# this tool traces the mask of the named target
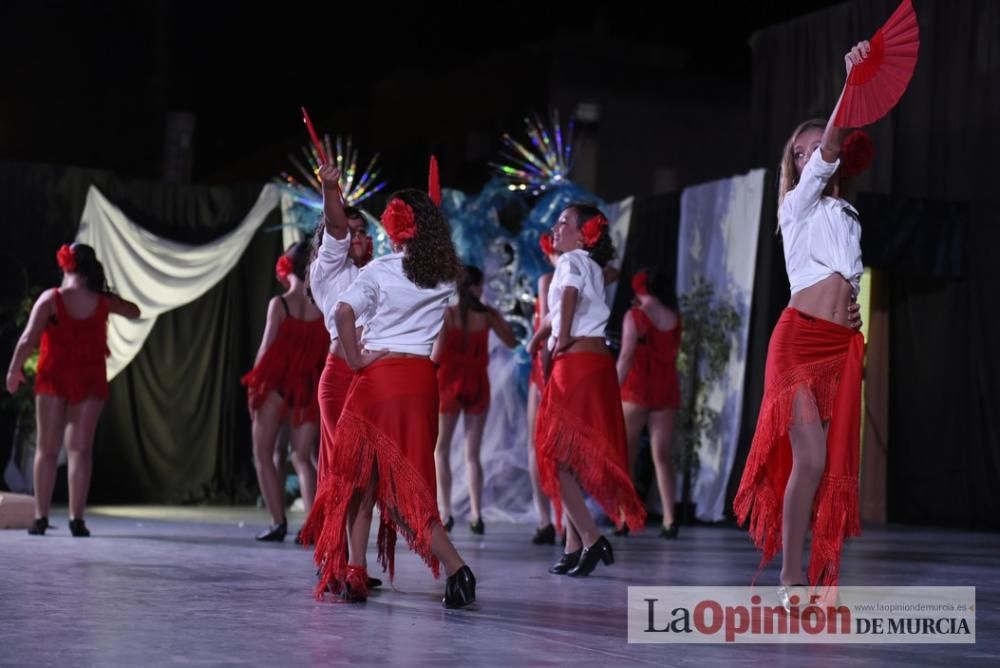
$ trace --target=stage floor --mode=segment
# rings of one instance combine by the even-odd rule
[[[478,608],[446,612],[440,605],[444,579],[435,582],[421,561],[400,544],[395,588],[378,591],[363,606],[318,602],[313,598],[314,574],[310,553],[292,543],[293,533],[284,545],[256,543],[252,535],[268,522],[263,512],[252,508],[205,508],[103,507],[88,512],[91,539],[70,538],[64,508],[52,517],[56,528],[44,537],[31,537],[22,530],[0,531],[0,666],[105,666],[234,665],[317,666],[375,664],[430,665],[589,665],[740,666],[880,665],[937,666],[1000,664],[1000,534],[905,528],[866,528],[865,535],[846,548],[842,585],[969,585],[977,587],[976,645],[628,645],[626,630],[626,585],[747,585],[758,562],[744,531],[729,528],[697,527],[682,531],[679,540],[667,542],[650,534],[613,539],[617,564],[582,580],[549,575],[546,570],[561,548],[530,545],[531,526],[490,524],[484,537],[472,536],[464,522],[454,530],[455,543],[478,577]],[[760,576],[760,586],[777,581],[775,565]],[[294,530],[303,518],[291,515]]]

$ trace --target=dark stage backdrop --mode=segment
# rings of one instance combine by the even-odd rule
[[[279,289],[273,277],[273,265],[281,249],[281,234],[265,230],[281,223],[277,209],[265,222],[236,266],[223,280],[195,302],[161,316],[136,359],[111,383],[111,396],[103,412],[95,440],[95,463],[91,500],[170,503],[245,501],[256,499],[249,420],[239,377],[251,366],[263,327],[268,299]],[[106,172],[0,161],[0,223],[5,237],[0,252],[5,269],[4,304],[9,306],[25,289],[24,283],[46,287],[57,285],[60,275],[54,259],[57,246],[73,240],[89,185],[95,185],[135,223],[160,236],[185,243],[205,243],[231,230],[241,222],[259,196],[261,184],[221,188],[122,180]],[[7,328],[1,344],[5,356],[11,353],[18,333]],[[5,411],[0,438],[9,443],[12,427],[10,411]],[[12,315],[0,313],[5,322]]]
[[[912,83],[895,112],[869,129],[878,154],[872,171],[862,179],[861,190],[892,197],[859,202],[865,254],[888,269],[890,312],[888,515],[890,521],[986,528],[1000,528],[1000,296],[1000,214],[1000,4],[992,0],[914,0],[921,31],[920,59]],[[844,82],[843,55],[852,44],[871,35],[898,5],[898,0],[858,0],[759,32],[753,37],[752,121],[755,163],[775,166],[784,142],[797,123],[812,116],[828,116]],[[773,236],[775,199],[769,194],[762,220],[742,445],[749,444],[759,405],[768,336],[788,295],[781,250]],[[738,459],[732,480],[738,480],[746,451]],[[910,200],[932,200],[926,207]],[[878,227],[864,227],[872,219]]]

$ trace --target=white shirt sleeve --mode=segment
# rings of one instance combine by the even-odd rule
[[[372,266],[361,270],[358,276],[346,291],[338,297],[338,303],[348,304],[352,309],[358,322],[369,321],[374,314],[378,304],[379,290],[378,278],[372,270],[376,266]]]
[[[817,147],[803,169],[796,187],[787,193],[780,209],[779,221],[782,227],[801,221],[816,206],[829,180],[836,171],[840,164],[840,159],[830,163],[823,160],[821,147]]]
[[[571,287],[576,288],[579,292],[583,289],[585,281],[585,277],[583,269],[578,264],[576,255],[572,254],[565,254],[566,260],[559,268],[562,272],[559,281],[562,288]]]
[[[311,282],[318,282],[341,270],[345,264],[350,246],[351,241],[349,235],[339,241],[324,231],[321,245],[317,251],[317,255],[310,269],[310,276]]]

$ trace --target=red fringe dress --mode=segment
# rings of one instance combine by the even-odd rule
[[[455,414],[462,411],[472,414],[481,414],[488,409],[490,401],[490,385],[488,373],[489,353],[488,349],[489,329],[485,328],[478,331],[468,331],[458,327],[451,327],[446,334],[445,343],[437,373],[440,397],[440,412],[446,414]]]
[[[676,365],[676,357],[681,345],[682,331],[680,320],[670,331],[657,329],[645,312],[639,308],[631,308],[630,313],[635,323],[639,337],[632,365],[621,388],[622,401],[632,403],[652,410],[679,409],[681,402],[679,383]]]
[[[92,314],[86,318],[77,319],[70,316],[62,299],[61,290],[55,289],[54,296],[57,314],[48,323],[42,333],[34,389],[35,395],[53,395],[64,399],[70,404],[75,404],[89,397],[107,399],[109,395],[106,365],[106,359],[110,354],[107,343],[108,298],[99,294],[97,304]]]
[[[601,505],[607,515],[620,527],[625,523],[634,532],[645,525],[646,513],[627,472],[627,441],[618,380],[614,359],[609,353],[576,352],[556,356],[539,405],[535,436],[536,453],[541,488],[552,501],[556,512],[556,525],[561,529],[562,508],[559,469],[565,469],[575,477],[583,489]],[[549,307],[557,314],[563,291],[568,285],[578,289],[577,308],[571,330],[572,336],[596,336],[606,327],[608,312],[604,299],[604,281],[601,268],[582,251],[573,251],[560,256],[549,292]],[[554,319],[553,332],[560,325]]]
[[[257,410],[272,391],[281,397],[283,415],[289,415],[293,426],[319,422],[319,406],[317,398],[317,387],[330,345],[329,335],[322,318],[306,321],[291,316],[285,303],[286,316],[280,325],[277,335],[253,369],[242,377],[241,381],[247,388],[252,406]]]

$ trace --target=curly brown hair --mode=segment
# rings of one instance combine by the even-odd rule
[[[423,190],[408,189],[395,192],[390,199],[400,199],[413,209],[417,230],[416,235],[405,244],[403,267],[406,277],[416,285],[423,288],[433,288],[441,283],[456,281],[462,270],[456,251],[451,238],[450,229],[440,210]]]

